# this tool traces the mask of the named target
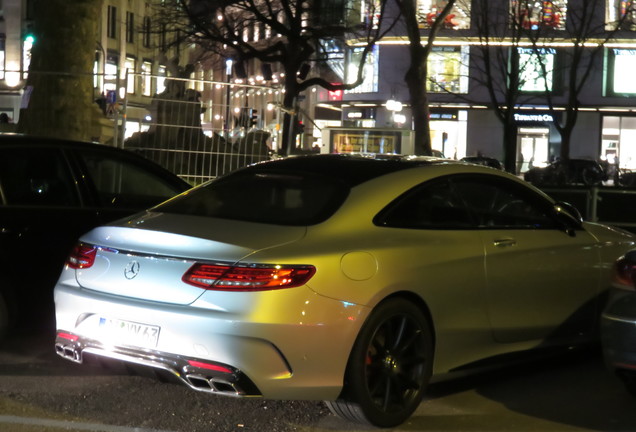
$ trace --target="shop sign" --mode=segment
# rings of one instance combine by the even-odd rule
[[[454,110],[456,111],[432,111],[429,115],[430,120],[449,120],[454,121],[458,120],[458,111]]]
[[[521,114],[517,113],[513,115],[516,122],[539,122],[543,123],[548,122],[553,122],[554,120],[553,116],[549,114],[543,113],[545,114]]]
[[[377,131],[362,129],[348,129],[343,130],[334,130],[331,134],[331,147],[333,152],[338,153],[399,153],[401,145],[401,132],[397,131]]]
[[[343,90],[335,90],[333,91],[328,91],[328,100],[331,101],[342,101],[343,97]]]

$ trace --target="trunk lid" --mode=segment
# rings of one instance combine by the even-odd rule
[[[193,302],[204,293],[204,289],[184,283],[181,278],[195,262],[216,262],[233,264],[258,251],[296,241],[304,236],[306,227],[266,225],[251,223],[192,216],[146,213],[141,216],[117,225],[99,227],[82,236],[81,242],[97,246],[94,264],[87,268],[77,269],[76,278],[81,288],[122,296],[152,301],[186,305]]]

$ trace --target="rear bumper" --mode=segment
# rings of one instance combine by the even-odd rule
[[[305,287],[259,293],[239,293],[229,301],[225,292],[222,305],[209,296],[205,307],[148,302],[81,289],[71,279],[59,282],[55,289],[56,327],[64,336],[57,337],[55,350],[61,357],[81,363],[86,355],[93,355],[151,367],[168,372],[190,387],[199,390],[233,396],[261,396],[272,399],[297,399],[334,400],[340,394],[350,351],[369,308],[324,297]],[[133,343],[105,333],[100,323],[104,318],[137,323],[158,328],[159,336],[153,344]],[[231,371],[221,373],[209,370],[209,363]],[[206,368],[198,368],[191,363],[206,363]]]
[[[608,303],[602,315],[601,322],[601,333],[604,356],[609,367],[615,370],[632,370],[636,371],[636,292],[617,290],[612,290]]]
[[[56,353],[66,359],[82,364],[87,354],[132,363],[164,371],[170,374],[192,389],[221,394],[228,396],[262,396],[255,384],[240,371],[228,365],[210,362],[203,359],[192,358],[150,350],[143,350],[120,347],[112,347],[98,341],[85,338],[58,329],[55,345]]]

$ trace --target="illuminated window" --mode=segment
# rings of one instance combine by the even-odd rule
[[[115,91],[117,88],[117,83],[116,85],[118,68],[117,63],[117,59],[111,56],[110,55],[105,66],[105,75],[104,90],[105,92],[110,91]]]
[[[613,30],[619,27],[625,30],[636,30],[636,11],[635,11],[631,0],[606,0],[606,30]]]
[[[151,75],[152,71],[152,63],[148,61],[144,61],[141,66],[141,72],[142,76],[141,77],[142,95],[146,96],[150,96],[152,91],[151,86],[152,79]]]
[[[557,51],[551,48],[543,49],[517,48],[519,56],[519,90],[527,92],[532,92],[553,91],[553,85],[554,65]]]
[[[428,61],[428,73],[427,92],[433,92],[468,93],[468,66],[469,50],[466,45],[461,47],[435,47],[429,56]]]
[[[135,80],[136,64],[136,60],[130,56],[125,59],[125,63],[124,67],[125,69],[124,73],[127,78],[127,93],[131,94],[135,94]]]
[[[610,49],[607,51],[608,59],[608,69],[606,79],[607,84],[606,89],[606,96],[613,96],[622,95],[631,96],[636,95],[636,82],[633,77],[633,71],[636,70],[636,50],[630,49]]]
[[[165,85],[166,70],[166,66],[160,65],[158,68],[156,82],[156,93],[159,94],[164,92],[166,88]]]
[[[458,0],[445,20],[444,27],[451,29],[466,29],[470,28],[471,1],[467,0]],[[417,0],[417,10],[418,20],[421,28],[429,28],[434,22],[436,17],[443,9],[447,5],[447,0]]]
[[[363,69],[363,83],[351,90],[348,90],[347,93],[370,93],[378,91],[378,47],[374,46],[372,50],[368,54]],[[363,52],[363,48],[355,48],[350,52],[348,66],[346,72],[348,84],[354,82],[357,78],[360,62]]]
[[[565,29],[567,10],[567,0],[544,1],[522,0],[511,0],[510,5],[512,13],[510,18],[513,20],[512,25],[517,25],[529,30],[537,30],[541,28],[549,28],[561,30]]]

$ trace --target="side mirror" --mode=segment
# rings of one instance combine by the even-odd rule
[[[569,203],[563,202],[557,202],[554,206],[554,212],[557,219],[563,226],[566,233],[571,236],[575,236],[575,230],[582,228],[583,216],[576,207]]]

